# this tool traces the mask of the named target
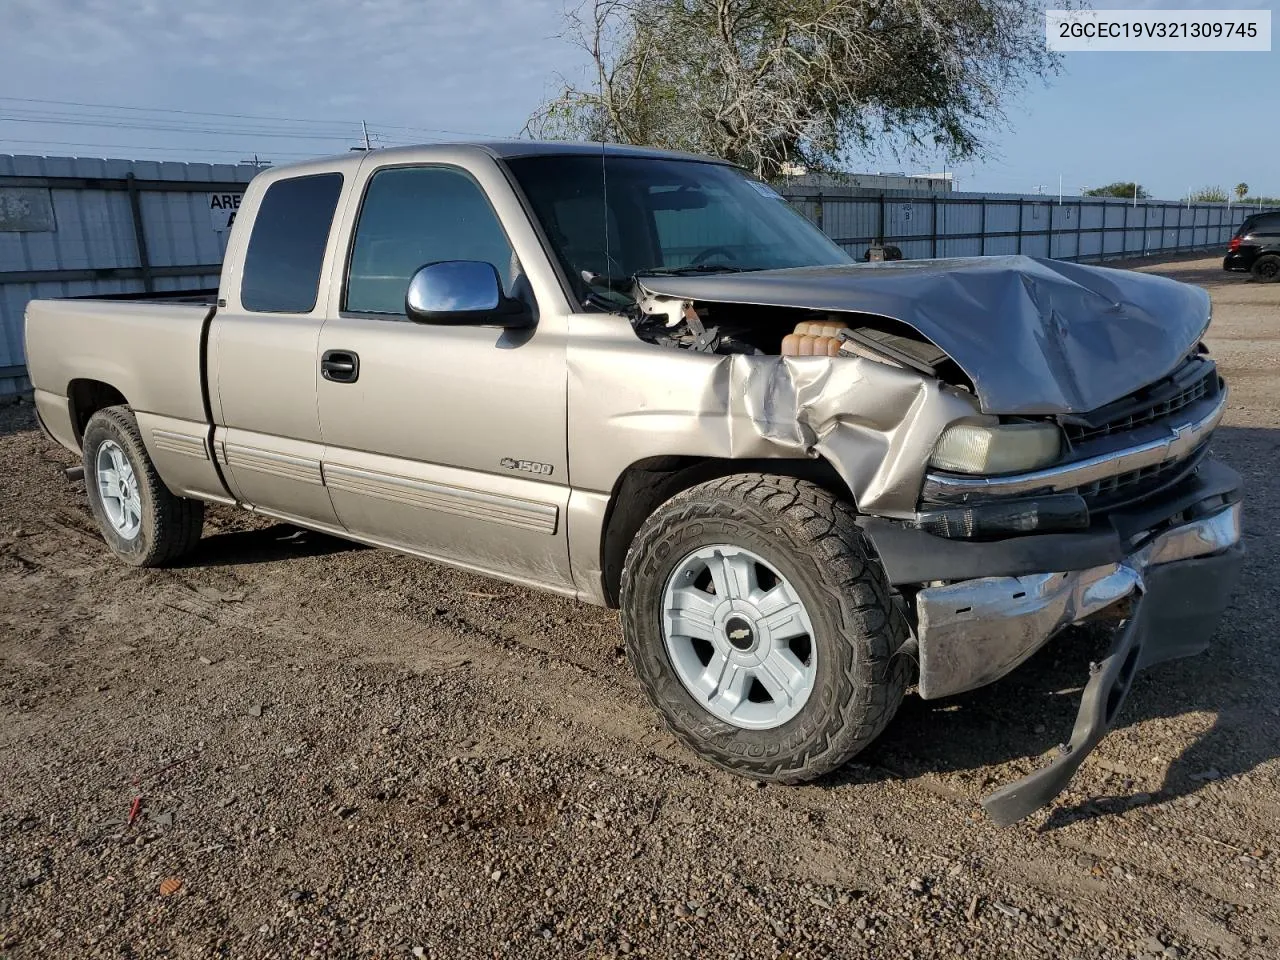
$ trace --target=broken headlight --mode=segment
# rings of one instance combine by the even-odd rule
[[[939,439],[930,461],[931,466],[944,470],[968,474],[997,474],[1027,471],[1052,464],[1060,458],[1062,447],[1062,433],[1056,425],[1044,423],[981,424],[971,423],[956,423],[947,428]]]

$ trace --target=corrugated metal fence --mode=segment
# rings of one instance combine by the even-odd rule
[[[933,196],[891,191],[878,192],[842,189],[824,191],[795,188],[785,194],[800,211],[857,258],[878,240],[900,247],[906,259],[1016,254],[1071,260],[1091,260],[1175,253],[1224,247],[1244,218],[1260,208],[1236,204],[1175,202],[1089,197],[1061,198],[1036,195],[957,193]]]
[[[35,298],[186,289],[216,286],[236,197],[256,172],[254,166],[0,155],[0,397],[27,389],[23,340],[23,316],[27,302]]]
[[[0,155],[0,397],[27,389],[23,340],[23,315],[29,299],[216,286],[236,199],[257,170],[252,166]],[[967,194],[923,195],[903,192],[793,187],[787,196],[802,212],[857,258],[878,240],[900,247],[907,258],[1016,254],[1067,259],[1094,259],[1221,248],[1252,208],[1223,204],[1198,204],[1094,198]]]

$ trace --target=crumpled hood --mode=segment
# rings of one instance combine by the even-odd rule
[[[972,380],[984,413],[1033,415],[1088,412],[1130,393],[1170,372],[1201,338],[1209,322],[1210,300],[1202,289],[1164,278],[1128,271],[1020,256],[1003,256],[797,268],[733,274],[640,277],[640,285],[649,293],[683,299],[863,313],[887,317],[909,325],[948,354]]]

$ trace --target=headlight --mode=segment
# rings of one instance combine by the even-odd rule
[[[1056,425],[1037,423],[997,424],[990,425],[958,423],[947,428],[939,440],[930,461],[932,467],[967,474],[996,474],[1026,471],[1054,463],[1061,455],[1062,434]]]

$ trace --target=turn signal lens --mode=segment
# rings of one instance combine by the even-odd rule
[[[946,429],[937,443],[930,462],[935,468],[967,474],[998,474],[1031,470],[1054,463],[1061,456],[1062,436],[1056,425],[1031,423],[984,425],[958,423]]]

